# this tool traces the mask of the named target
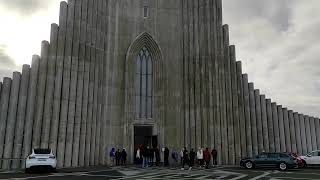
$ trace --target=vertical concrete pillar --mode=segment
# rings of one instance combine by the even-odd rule
[[[315,118],[315,127],[316,133],[317,145],[317,149],[320,149],[320,123],[319,118]]]
[[[264,147],[264,141],[263,143],[264,138],[263,133],[262,116],[262,110],[260,102],[260,91],[258,90],[254,90],[255,107],[257,124],[257,137],[258,149],[258,153],[259,153],[263,152],[265,148]]]
[[[300,143],[302,143],[301,138],[302,137],[301,132],[301,127],[300,123],[301,123],[299,118],[299,114],[295,112],[293,115],[294,116],[295,132],[296,139],[297,149],[297,153],[301,155],[303,152],[302,148],[302,144]]]
[[[289,110],[288,113],[288,120],[290,129],[290,133],[291,147],[291,152],[297,152],[297,142],[296,137],[295,126],[294,115],[292,110]]]
[[[255,104],[254,89],[254,85],[253,83],[249,83],[248,86],[249,86],[250,110],[250,115],[252,135],[252,139],[253,153],[254,156],[258,154],[258,141],[257,126],[256,111]]]
[[[96,144],[96,132],[97,126],[96,128],[97,116],[97,112],[98,108],[97,104],[98,98],[98,76],[99,72],[98,63],[98,55],[97,44],[98,39],[97,34],[98,34],[97,27],[97,13],[94,13],[93,16],[93,25],[94,23],[92,43],[93,47],[91,53],[91,58],[94,59],[94,69],[93,96],[93,101],[92,120],[92,129],[90,151],[90,165],[95,165],[94,162]],[[98,8],[98,1],[94,1],[94,12],[97,12]],[[117,113],[116,108],[114,112],[115,114]],[[114,120],[117,118],[115,117],[112,119]],[[117,74],[117,70],[115,70],[116,72]],[[116,99],[116,95],[114,98]]]
[[[72,149],[73,145],[74,137],[75,115],[76,108],[77,88],[78,73],[79,55],[79,49],[80,31],[81,5],[81,1],[75,1],[74,10],[74,19],[73,34],[72,45],[71,74],[71,78],[69,90],[69,99],[68,112],[67,123],[66,142],[65,159],[64,166],[66,167],[70,167],[72,163],[71,161],[72,159],[72,152],[78,150]]]
[[[44,106],[46,88],[47,66],[48,57],[49,49],[49,42],[45,41],[42,41],[41,48],[41,58],[39,67],[38,82],[37,92],[36,101],[37,99],[36,105],[34,121],[33,126],[32,147],[35,148],[40,148],[41,129],[42,127],[43,112]]]
[[[246,124],[247,148],[247,156],[251,157],[252,155],[253,157],[253,146],[252,141],[253,143],[252,136],[252,127],[251,123],[250,108],[249,90],[248,83],[248,76],[249,75],[246,74],[242,75],[243,88],[244,110],[245,110],[244,112],[245,114]]]
[[[56,72],[56,61],[58,38],[58,25],[56,24],[51,24],[50,44],[49,51],[49,55],[47,65],[47,73],[46,88],[45,97],[44,108],[43,121],[41,135],[41,148],[48,148],[49,146],[50,125],[51,124],[52,116],[53,99],[54,93],[54,84]]]
[[[76,110],[75,119],[74,134],[72,160],[72,167],[82,166],[85,164],[82,160],[83,155],[83,151],[81,151],[81,149],[83,150],[84,145],[80,147],[80,143],[86,143],[80,141],[84,139],[83,132],[85,129],[83,122],[86,117],[82,116],[82,114],[86,114],[82,111],[86,111],[83,104],[83,103],[88,101],[84,99],[87,98],[86,83],[86,78],[85,80],[86,72],[85,67],[87,64],[85,60],[86,51],[85,42],[86,44],[87,35],[86,37],[87,31],[86,23],[87,19],[87,0],[83,0],[81,6],[81,19],[82,23],[80,25],[80,35],[80,41],[79,60],[79,64],[77,88],[77,93]]]
[[[26,157],[31,151],[32,132],[34,115],[35,111],[36,100],[38,76],[40,58],[37,54],[32,57],[32,61],[30,74],[28,92],[28,96],[27,100],[26,113],[24,131],[23,146],[22,157]],[[22,167],[24,167],[24,164],[21,164]]]
[[[263,140],[263,151],[268,152],[270,152],[269,143],[270,145],[269,141],[268,128],[269,130],[268,125],[267,113],[266,102],[265,95],[260,95],[260,99],[261,113],[262,128]]]
[[[4,157],[3,156],[4,147],[4,143],[6,132],[7,120],[8,110],[9,107],[10,93],[12,81],[11,78],[5,77],[3,79],[3,83],[2,87],[0,103],[0,142],[0,158]],[[2,163],[0,161],[0,168]]]
[[[15,158],[25,158],[21,156],[23,137],[23,132],[25,120],[27,100],[29,80],[30,76],[30,66],[28,65],[23,65],[21,81],[20,85],[19,96],[18,108],[17,113],[17,117],[15,129],[14,142],[13,152],[12,157]],[[20,161],[17,161],[17,160],[12,162],[12,169],[16,169],[20,167]]]
[[[53,151],[56,155],[57,149],[58,138],[59,126],[60,116],[61,98],[62,80],[64,65],[65,46],[67,26],[67,17],[68,7],[67,3],[63,1],[60,4],[59,28],[58,41],[57,52],[56,65],[55,82],[54,87],[53,106],[52,119],[51,123],[50,138],[49,146]]]
[[[68,109],[70,91],[71,77],[72,55],[73,30],[74,14],[74,10],[75,0],[70,0],[68,1],[67,20],[67,26],[65,46],[65,55],[63,61],[63,78],[62,83],[61,106],[60,114],[59,131],[58,138],[57,161],[57,167],[64,167],[65,151],[66,143],[66,133],[67,129]]]
[[[241,141],[240,139],[241,149],[241,157],[246,157],[247,155],[247,144],[246,139],[247,141],[246,132],[246,123],[244,107],[243,90],[243,88],[242,83],[243,85],[242,78],[242,66],[240,61],[238,61],[237,63],[236,61],[237,80],[238,92],[238,96],[239,104],[238,102],[239,110],[239,115],[240,131],[240,135]]]
[[[240,94],[240,90],[238,88],[237,83],[238,85],[237,78],[236,59],[236,57],[235,46],[230,46],[230,50],[231,68],[231,73],[230,73],[232,77],[232,93],[233,117],[234,129],[233,127],[234,135],[234,142],[235,160],[235,164],[238,164],[241,157],[241,152],[242,150],[240,145],[241,143],[241,138],[240,131],[242,130],[240,127],[240,123],[239,102],[239,98],[238,91]]]
[[[276,103],[272,103],[271,105],[272,107],[273,127],[274,133],[275,149],[276,152],[281,152],[280,139],[280,135],[279,120],[277,108],[277,104]]]
[[[266,104],[267,116],[268,132],[269,146],[270,152],[274,152],[276,151],[275,144],[275,138],[273,122],[274,122],[273,119],[273,110],[272,106],[271,99],[266,99]]]
[[[307,145],[307,152],[311,152],[313,150],[312,147],[311,131],[310,124],[310,117],[308,116],[304,116],[305,126],[306,141]]]
[[[310,122],[311,136],[312,146],[312,150],[317,150],[317,140],[315,128],[315,119],[314,117],[310,117]]]
[[[278,113],[279,127],[280,143],[280,152],[286,152],[286,144],[284,124],[284,120],[283,116],[284,116],[283,110],[281,105],[278,105],[277,108]]]
[[[304,115],[300,114],[299,115],[300,126],[301,140],[302,150],[302,154],[305,155],[308,153],[306,132],[306,128],[305,124]]]
[[[284,124],[285,138],[286,152],[292,152],[291,142],[290,129],[289,119],[288,114],[289,116],[287,108],[283,108],[283,120]]]
[[[94,60],[91,55],[93,51],[91,46],[87,46],[89,47],[85,50],[89,52],[86,54],[86,58],[89,60],[90,64],[88,88],[88,103],[87,118],[86,137],[85,144],[86,142],[85,153],[85,159],[84,157],[85,162],[85,166],[89,166],[90,162],[90,153],[92,125],[92,115],[93,103],[94,83],[94,66],[95,68]],[[93,15],[94,7],[93,1],[88,1],[88,13],[89,19],[88,24],[92,26]],[[92,35],[93,31],[92,28],[88,28],[87,31],[89,37],[90,35],[90,39],[88,39],[88,43],[92,44]]]
[[[14,139],[14,134],[16,122],[17,109],[18,105],[19,95],[21,76],[21,72],[14,72],[13,74],[12,87],[11,85],[10,96],[8,112],[8,116],[6,125],[5,142],[3,157],[4,158],[11,158],[12,156],[13,143]],[[2,168],[6,169],[10,168],[11,161],[3,161]]]

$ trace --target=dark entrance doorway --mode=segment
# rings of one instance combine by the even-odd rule
[[[157,136],[153,136],[153,127],[151,126],[135,126],[134,129],[134,147],[135,151],[138,147],[138,146],[142,146],[141,145],[145,147],[149,146],[150,147],[155,147],[158,145],[158,141]]]

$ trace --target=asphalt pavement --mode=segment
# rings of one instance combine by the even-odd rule
[[[320,179],[320,168],[302,169],[295,169],[282,172],[276,169],[257,169],[249,170],[238,167],[217,167],[208,169],[200,168],[194,168],[191,170],[182,170],[178,167],[173,167],[169,168],[165,167],[156,167],[142,168],[134,166],[127,166],[125,167],[93,167],[83,168],[61,169],[56,172],[35,171],[30,174],[26,174],[22,171],[0,172],[0,179],[4,179],[25,180],[29,179],[36,180],[66,180],[105,179],[125,179],[129,180],[140,179],[151,179],[155,180],[159,179],[193,179],[197,180],[208,179],[208,180],[213,179],[242,180],[248,179],[255,180],[261,179],[276,180],[282,179],[287,180],[303,180]]]

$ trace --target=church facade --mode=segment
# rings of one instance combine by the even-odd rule
[[[138,144],[166,146],[171,150],[179,151],[183,147],[191,148],[206,147],[218,149],[219,164],[237,164],[242,157],[255,155],[263,151],[274,152],[294,152],[304,154],[320,147],[320,119],[298,113],[281,106],[265,96],[248,81],[248,75],[242,73],[241,62],[236,59],[235,46],[229,44],[229,26],[222,23],[222,0],[69,0],[68,3],[61,1],[59,24],[52,24],[50,42],[42,41],[41,56],[33,55],[31,66],[24,65],[21,72],[14,72],[12,78],[5,77],[0,85],[0,167],[4,169],[23,167],[23,161],[16,160],[25,158],[33,148],[51,148],[55,152],[58,162],[58,167],[73,167],[95,165],[105,165],[109,163],[108,151],[112,148],[126,148],[131,162]]]

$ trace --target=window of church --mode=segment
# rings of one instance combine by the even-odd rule
[[[137,118],[147,119],[151,119],[152,117],[153,105],[153,78],[152,59],[151,55],[147,49],[146,47],[143,47],[137,56],[135,66],[136,64],[135,83],[135,93],[136,91],[135,104],[136,108],[135,109]]]
[[[147,18],[148,16],[148,6],[144,6],[144,18]]]

